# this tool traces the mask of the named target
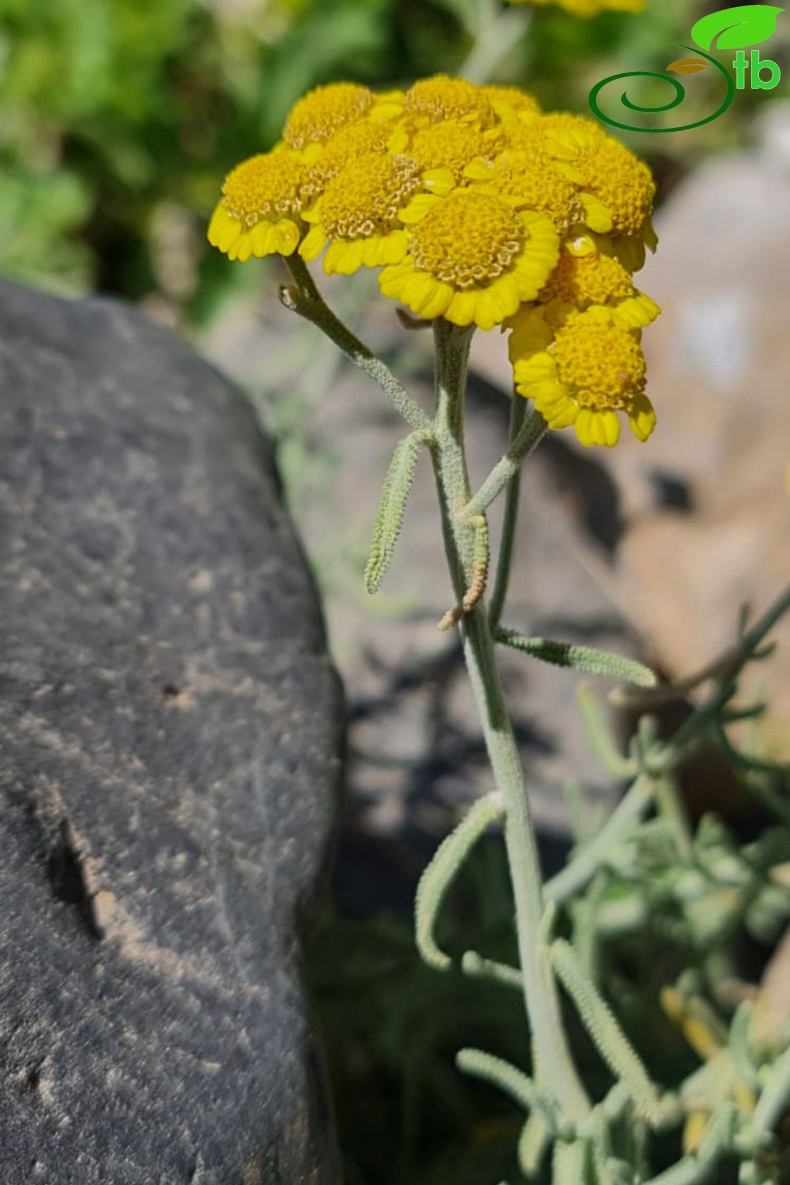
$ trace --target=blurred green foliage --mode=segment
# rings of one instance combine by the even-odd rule
[[[134,300],[155,294],[192,319],[206,316],[231,286],[244,282],[238,271],[204,246],[204,228],[224,174],[238,160],[271,146],[293,101],[311,86],[343,77],[386,88],[436,71],[458,71],[485,21],[497,18],[495,0],[0,0],[0,272],[52,288],[75,292],[96,289]],[[536,10],[531,35],[500,47],[498,73],[503,81],[532,85],[546,106],[584,110],[590,84],[613,67],[664,64],[667,44],[688,29],[700,6],[695,0],[655,0],[639,18],[609,14],[581,22],[556,9]]]

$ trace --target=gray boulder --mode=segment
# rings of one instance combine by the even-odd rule
[[[0,281],[0,1181],[13,1185],[333,1185],[340,1177],[310,1021],[299,979],[299,926],[321,881],[333,819],[342,726],[341,690],[326,652],[316,595],[280,495],[271,451],[243,397],[185,344],[124,307],[98,300],[67,302]]]

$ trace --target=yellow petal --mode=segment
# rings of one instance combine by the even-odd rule
[[[613,220],[611,211],[599,199],[588,193],[583,193],[578,196],[585,213],[585,223],[591,230],[605,234],[611,231],[613,227]]]
[[[250,233],[250,237],[253,254],[258,258],[262,258],[277,251],[277,233],[275,228],[271,223],[263,221],[257,224]]]
[[[275,240],[276,244],[275,249],[278,253],[284,256],[292,255],[298,244],[300,236],[300,231],[296,224],[290,219],[282,219],[277,224],[275,230]]]
[[[580,409],[576,418],[574,426],[577,438],[582,445],[586,447],[593,445],[595,443],[594,430],[594,423],[595,417],[593,412],[588,408]]]
[[[330,243],[326,252],[323,263],[324,270],[327,275],[337,274],[351,275],[362,266],[365,247],[365,240],[358,239],[349,241],[335,240]]]
[[[650,401],[645,394],[639,393],[634,397],[628,413],[629,421],[633,432],[637,439],[643,442],[648,439],[655,427],[656,421],[656,414]]]
[[[441,199],[436,194],[417,194],[398,214],[398,220],[408,225],[421,221],[432,207]]]
[[[428,170],[422,174],[422,180],[425,185],[430,191],[438,196],[445,196],[451,192],[455,185],[455,179],[451,171],[446,168],[436,168]]]
[[[299,249],[299,253],[305,261],[310,262],[318,257],[326,244],[326,235],[322,227],[315,225],[310,230],[300,245]]]

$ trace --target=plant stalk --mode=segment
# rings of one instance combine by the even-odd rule
[[[535,832],[522,767],[496,667],[493,641],[486,612],[481,604],[461,620],[464,655],[480,717],[494,779],[506,805],[505,840],[515,901],[516,927],[526,1009],[535,1053],[536,1075],[555,1096],[566,1120],[578,1124],[589,1114],[590,1104],[573,1063],[564,1031],[557,988],[541,932],[544,913],[543,890]],[[474,532],[459,512],[469,501],[469,482],[463,438],[463,404],[471,330],[458,328],[439,319],[434,323],[437,363],[437,407],[433,430],[435,443],[432,450],[447,557],[456,598],[460,601],[473,574]]]

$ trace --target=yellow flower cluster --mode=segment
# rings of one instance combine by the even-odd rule
[[[507,2],[516,4],[529,3],[540,5],[557,5],[575,16],[590,17],[598,14],[603,11],[613,11],[629,13],[641,12],[645,7],[647,0],[507,0]]]
[[[659,314],[656,304],[634,287],[632,277],[656,242],[651,220],[654,185],[648,168],[592,120],[565,114],[542,114],[534,100],[515,88],[478,85],[440,75],[419,81],[406,91],[377,95],[358,85],[343,83],[316,88],[294,104],[280,142],[272,151],[244,161],[227,176],[209,227],[209,241],[234,260],[297,252],[307,262],[322,256],[325,273],[351,274],[361,268],[380,268],[380,291],[425,320],[441,317],[457,325],[511,329],[510,351],[517,391],[533,401],[552,429],[573,426],[582,444],[613,445],[620,436],[619,412],[624,412],[639,440],[648,437],[656,419],[645,393],[645,365],[640,342],[641,330]]]

